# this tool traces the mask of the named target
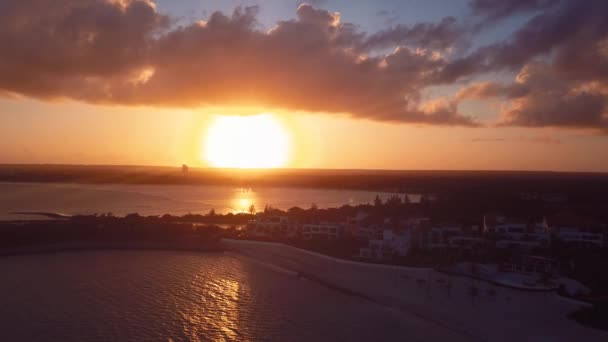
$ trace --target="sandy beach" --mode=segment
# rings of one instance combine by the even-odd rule
[[[440,273],[428,268],[415,268],[396,266],[367,264],[338,259],[276,243],[223,239],[221,244],[229,250],[289,270],[297,272],[303,277],[323,282],[338,289],[345,289],[377,303],[400,311],[415,320],[422,331],[427,331],[429,341],[434,339],[436,333],[452,340],[495,341],[571,341],[575,340],[596,341],[608,341],[608,333],[585,327],[567,318],[568,313],[580,308],[582,304],[575,301],[564,299],[551,292],[529,292],[497,286],[489,283]]]

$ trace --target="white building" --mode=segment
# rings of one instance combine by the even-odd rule
[[[408,230],[397,234],[394,230],[388,229],[383,230],[383,244],[392,249],[396,255],[401,256],[406,256],[409,252],[411,248],[412,243],[411,239],[411,235]]]
[[[484,233],[515,240],[521,237],[526,234],[527,229],[528,225],[523,221],[505,217],[506,216],[499,216],[485,215],[483,222],[483,231]]]
[[[347,218],[345,226],[345,232],[351,235],[351,236],[369,240],[377,238],[380,231],[378,225],[373,223],[369,223],[369,214],[363,212],[359,212],[353,217]]]
[[[284,216],[268,216],[261,213],[255,216],[256,218],[248,223],[248,234],[253,237],[271,237],[275,238],[280,237],[296,237],[298,229],[297,225],[289,221],[288,217]]]
[[[581,231],[580,229],[574,228],[562,228],[556,235],[560,240],[566,243],[571,244],[578,244],[578,245],[591,247],[592,246],[602,247],[604,244],[604,235],[600,233],[593,233]]]
[[[382,235],[382,232],[384,228],[382,224],[377,224],[373,224],[365,225],[361,225],[357,227],[357,229],[353,232],[353,236],[364,239],[371,240],[376,239],[380,239]]]
[[[397,232],[391,229],[385,229],[382,233],[382,239],[373,239],[369,241],[368,247],[362,248],[359,251],[359,258],[382,260],[389,260],[396,256],[407,256],[411,248],[412,244],[411,234],[407,231],[401,232]]]
[[[344,228],[342,224],[334,223],[323,222],[319,223],[309,223],[301,225],[301,230],[303,238],[308,239],[336,239],[342,237],[344,232]]]
[[[605,237],[600,228],[597,224],[588,220],[585,220],[574,215],[566,214],[562,214],[547,218],[543,222],[545,229],[551,233],[553,237],[558,239],[564,243],[581,247],[603,247],[605,244]]]
[[[435,226],[422,230],[420,236],[420,248],[427,250],[434,250],[447,249],[450,245],[450,240],[454,237],[462,235],[462,230],[459,226],[453,225],[442,225],[440,226]]]
[[[483,233],[487,236],[495,240],[496,248],[511,248],[515,247],[527,249],[533,248],[544,247],[548,246],[550,242],[550,234],[544,223],[529,224],[521,220],[501,216],[485,215],[483,222]]]
[[[485,239],[479,236],[450,236],[448,242],[450,248],[470,250],[481,247],[485,244]]]

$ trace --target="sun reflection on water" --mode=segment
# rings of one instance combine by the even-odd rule
[[[250,189],[246,188],[238,188],[231,202],[232,208],[233,206],[234,211],[241,213],[249,213],[252,205],[253,205],[255,209],[255,202],[256,197],[254,192]]]
[[[250,337],[245,323],[240,311],[246,303],[241,303],[241,292],[245,291],[237,280],[224,277],[216,278],[201,274],[196,276],[192,283],[192,291],[199,293],[202,303],[192,303],[193,305],[182,309],[182,316],[185,322],[184,331],[190,341],[249,341]]]
[[[239,198],[238,201],[239,207],[242,208],[249,208],[249,207],[252,203],[252,201],[250,199],[246,198]]]

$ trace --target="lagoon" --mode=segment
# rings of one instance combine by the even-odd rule
[[[284,210],[294,207],[308,208],[314,203],[320,208],[339,207],[346,204],[354,205],[372,203],[377,194],[385,200],[391,193],[356,190],[344,190],[277,187],[244,188],[227,186],[185,185],[144,185],[110,184],[101,185],[65,183],[0,183],[0,220],[7,220],[23,218],[16,215],[9,215],[10,212],[53,212],[73,215],[78,214],[111,213],[120,216],[135,212],[145,215],[155,215],[170,214],[174,215],[195,214],[204,214],[213,209],[218,213],[231,213],[246,212],[252,203],[259,212],[267,205]],[[420,195],[410,193],[409,198],[414,202],[420,200]]]

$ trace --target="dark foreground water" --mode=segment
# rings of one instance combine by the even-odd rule
[[[409,328],[410,322],[393,310],[330,289],[311,281],[276,271],[254,262],[227,254],[141,251],[102,251],[7,257],[0,258],[0,340],[5,341],[360,341],[415,341]]]

